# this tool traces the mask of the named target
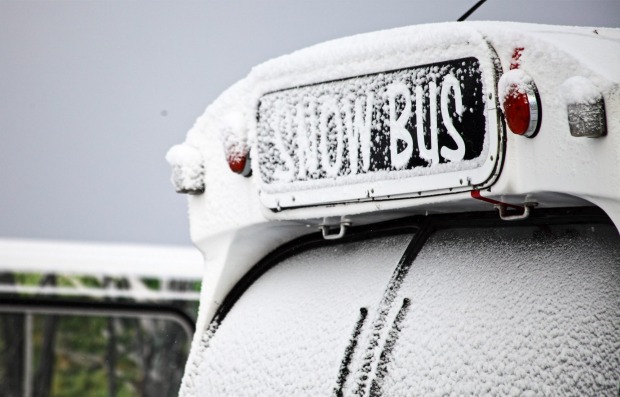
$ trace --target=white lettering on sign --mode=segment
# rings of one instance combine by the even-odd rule
[[[319,146],[321,154],[321,164],[328,177],[337,177],[342,165],[343,153],[343,137],[344,133],[341,113],[336,99],[332,97],[327,97],[323,102],[320,109],[320,118],[319,122],[320,140]],[[330,144],[329,134],[331,130],[335,130],[336,140],[334,162],[332,165],[328,148],[332,146]],[[334,129],[330,128],[330,124],[334,124]]]
[[[449,162],[462,161],[465,155],[465,141],[455,126],[449,108],[452,97],[455,117],[461,117],[464,111],[462,94],[459,81],[452,73],[443,76],[440,87],[434,80],[427,81],[427,89],[419,84],[411,88],[401,81],[392,81],[382,93],[385,102],[378,101],[374,93],[369,91],[362,95],[342,97],[327,94],[301,101],[292,106],[277,100],[274,104],[276,112],[272,113],[268,122],[273,130],[273,144],[282,162],[274,166],[273,179],[280,182],[311,179],[323,171],[326,178],[337,178],[345,168],[346,176],[370,171],[373,121],[377,123],[375,130],[387,125],[389,133],[389,167],[395,170],[407,168],[416,148],[417,155],[432,167],[440,164],[440,157]],[[439,147],[438,138],[438,107],[441,111],[441,122],[454,144],[454,148],[445,146]],[[374,120],[375,105],[381,106],[384,102],[387,106],[386,112],[388,120]],[[408,125],[415,114],[415,132],[409,130]],[[345,164],[345,152],[348,158]],[[290,134],[291,141],[287,140]]]
[[[295,161],[287,149],[284,140],[285,140],[283,134],[291,130],[287,128],[292,124],[292,116],[287,112],[283,120],[276,119],[273,123],[274,129],[274,143],[275,147],[279,152],[284,163],[284,167],[278,167],[274,172],[274,179],[282,181],[292,181],[294,176],[294,171]],[[278,100],[275,106],[284,106],[283,101]]]
[[[316,103],[310,103],[308,113],[304,112],[305,107],[302,102],[297,105],[297,123],[298,129],[296,134],[298,151],[297,150],[298,160],[298,179],[305,179],[308,173],[313,174],[318,172],[318,148],[317,133],[318,129],[315,114]],[[307,124],[306,118],[309,119]]]
[[[369,171],[370,163],[371,131],[372,125],[372,111],[374,104],[374,93],[369,93],[366,98],[360,97],[355,99],[354,117],[351,113],[350,103],[348,101],[345,107],[345,127],[348,144],[350,169],[352,175],[358,174],[358,152],[361,148],[362,162],[362,171]]]
[[[453,124],[452,120],[449,115],[448,106],[448,94],[451,89],[454,93],[456,112],[459,117],[463,114],[462,96],[459,82],[453,75],[449,74],[444,79],[442,84],[441,101],[442,120],[450,136],[456,144],[457,148],[455,149],[451,149],[445,146],[441,148],[441,156],[446,159],[453,162],[463,160],[465,153],[465,144],[463,138],[456,129]]]
[[[413,152],[413,139],[406,126],[411,114],[411,99],[408,87],[403,83],[393,83],[387,87],[390,111],[389,115],[390,123],[390,143],[391,163],[392,167],[399,169],[404,168],[409,161]],[[396,102],[398,97],[402,97],[404,101],[404,107],[399,117],[396,114]],[[406,146],[403,151],[398,152],[398,140],[405,142]]]

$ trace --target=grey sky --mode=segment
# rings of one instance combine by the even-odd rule
[[[264,0],[184,2],[120,1],[0,1],[0,237],[12,237],[184,244],[190,243],[185,198],[174,193],[169,181],[169,169],[163,158],[169,146],[181,142],[193,122],[219,93],[248,72],[252,65],[314,43],[351,34],[412,24],[456,20],[474,1]],[[544,1],[489,0],[470,20],[506,20],[557,24],[620,27],[620,0]]]

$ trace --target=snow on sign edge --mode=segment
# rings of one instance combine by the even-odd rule
[[[464,29],[460,26],[447,33],[442,29],[432,29],[428,26],[416,27],[416,34],[407,35],[397,28],[390,37],[383,37],[387,32],[378,32],[370,38],[364,35],[343,39],[354,41],[353,45],[341,46],[347,49],[351,58],[347,60],[338,60],[343,55],[335,50],[333,58],[321,59],[321,66],[315,71],[300,70],[292,77],[286,79],[286,69],[292,62],[281,63],[269,62],[255,69],[257,76],[271,78],[262,91],[266,93],[289,88],[341,79],[353,80],[354,76],[381,75],[387,71],[437,63],[442,63],[461,58],[475,57],[479,64],[481,74],[482,94],[486,109],[486,135],[482,154],[474,162],[484,161],[482,165],[461,163],[461,167],[470,169],[454,169],[454,163],[437,164],[445,172],[441,174],[429,172],[432,167],[418,167],[412,170],[383,171],[366,174],[302,182],[268,184],[260,177],[261,202],[267,207],[273,209],[325,204],[336,202],[370,200],[377,198],[409,197],[471,190],[473,184],[480,188],[489,186],[493,181],[499,156],[498,122],[495,110],[495,55],[483,37],[468,28]],[[312,56],[323,56],[335,42],[329,42],[322,45],[328,48],[317,55],[314,47],[299,52],[280,59],[294,58],[304,65],[317,61]],[[273,78],[274,70],[264,70],[270,65],[274,69],[281,68],[285,65],[279,78]],[[259,122],[254,121],[250,131],[256,134],[260,132]],[[253,169],[260,169],[261,163],[258,159],[254,156]],[[374,49],[374,53],[365,57],[360,54],[369,52],[369,48]],[[342,65],[338,62],[346,62],[346,71],[342,71]],[[377,49],[375,41],[386,45]],[[361,44],[357,39],[364,38]],[[255,134],[254,141],[259,141]],[[408,180],[403,184],[403,177]]]

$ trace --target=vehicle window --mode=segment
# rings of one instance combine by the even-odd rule
[[[211,340],[204,342],[210,347],[198,349],[201,379],[195,379],[196,395],[264,396],[269,395],[305,395],[312,396],[329,395],[335,384],[352,336],[360,329],[367,312],[360,307],[369,307],[380,298],[393,270],[410,240],[412,235],[398,235],[345,244],[331,245],[302,253],[285,260],[256,281],[232,308]]]
[[[620,379],[620,340],[617,333],[620,320],[620,241],[616,228],[606,225],[494,227],[439,230],[431,236],[413,261],[401,260],[412,235],[381,238],[314,249],[286,259],[257,280],[235,304],[216,330],[213,326],[197,352],[198,376],[186,385],[192,392],[214,395],[256,396],[269,395],[341,396],[367,395],[615,395]]]
[[[617,231],[612,225],[458,229],[440,231],[431,237],[414,262],[396,300],[401,303],[392,309],[383,349],[373,349],[372,356],[377,362],[364,358],[354,379],[361,379],[363,374],[374,375],[372,381],[356,383],[370,387],[373,395],[616,395],[620,376],[620,241]],[[368,372],[365,363],[374,367]]]
[[[9,397],[78,396],[176,396],[178,391],[191,339],[191,332],[186,325],[172,318],[151,313],[144,315],[138,313],[117,315],[111,310],[108,315],[57,314],[33,312],[15,313],[2,312],[0,307],[0,395]]]

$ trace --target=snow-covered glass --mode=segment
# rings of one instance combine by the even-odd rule
[[[441,230],[432,235],[413,261],[401,261],[412,236],[402,235],[329,246],[300,253],[278,264],[254,283],[198,352],[199,375],[186,385],[186,394],[252,396],[275,395],[317,396],[574,395],[616,395],[620,376],[620,243],[617,230],[611,225],[565,225],[537,227],[471,228]]]
[[[256,281],[233,307],[205,348],[198,350],[200,365],[196,373],[200,374],[184,392],[191,395],[236,396],[330,396],[336,386],[347,351],[352,351],[350,345],[361,318],[372,311],[363,308],[374,308],[380,300],[393,272],[411,239],[411,235],[399,235],[352,243],[329,246],[305,252],[285,260]]]
[[[375,395],[471,396],[546,395],[617,395],[620,376],[620,243],[617,230],[611,225],[488,229],[458,229],[439,232],[430,239],[413,264],[395,302],[410,301],[401,318],[397,318],[398,305],[392,309],[394,339],[374,374]]]

